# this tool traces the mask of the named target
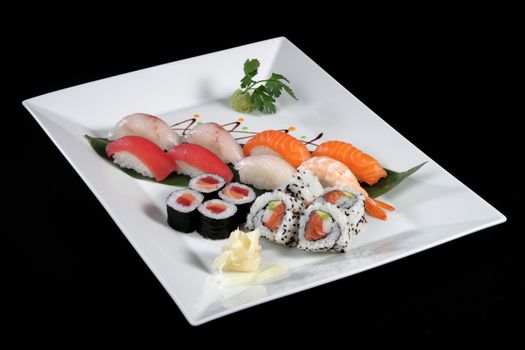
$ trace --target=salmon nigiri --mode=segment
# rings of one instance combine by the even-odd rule
[[[272,130],[268,130],[260,133],[251,138],[246,144],[243,149],[246,156],[261,154],[271,154],[279,156],[296,168],[304,161],[311,157],[310,152],[304,144],[289,134],[280,131]]]
[[[367,193],[360,185],[356,177],[346,165],[339,161],[325,156],[314,156],[301,164],[298,170],[310,170],[319,180],[323,187],[343,186],[355,189],[365,196],[365,205],[367,214],[373,216],[382,220],[386,220],[387,216],[383,209],[390,210],[394,210],[394,207],[375,199],[370,198]]]
[[[342,162],[352,171],[359,181],[372,185],[378,182],[382,178],[387,176],[386,172],[376,159],[354,147],[352,144],[339,141],[328,141],[319,145],[312,155],[315,156],[327,156]]]

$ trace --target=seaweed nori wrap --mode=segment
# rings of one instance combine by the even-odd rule
[[[238,223],[236,215],[237,211],[237,207],[233,204],[219,199],[214,199],[203,202],[198,208],[199,219],[197,225],[197,232],[206,238],[214,239],[224,239],[229,237],[230,233],[238,227]]]

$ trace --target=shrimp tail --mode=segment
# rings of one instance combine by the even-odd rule
[[[367,197],[365,202],[365,206],[366,212],[369,215],[377,218],[382,220],[386,220],[387,216],[385,212],[375,200],[369,197]]]
[[[385,209],[389,211],[392,211],[396,208],[384,202],[380,201],[376,199],[374,199],[375,204],[377,204],[380,208]]]

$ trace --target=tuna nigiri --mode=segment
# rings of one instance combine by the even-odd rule
[[[250,184],[259,189],[273,190],[279,187],[292,177],[296,172],[295,168],[284,160],[277,156],[269,154],[260,154],[244,158],[234,167],[238,170],[241,183]]]
[[[115,163],[122,167],[131,169],[145,176],[153,177],[158,181],[164,180],[169,174],[175,170],[175,163],[167,156],[165,152],[154,143],[148,139],[140,136],[124,136],[110,143],[106,147],[106,152],[108,157],[112,157]]]
[[[306,146],[294,137],[283,132],[272,130],[267,130],[256,135],[247,142],[243,149],[246,156],[261,154],[271,154],[279,156],[296,168],[304,161],[312,156]]]
[[[197,126],[190,131],[186,137],[186,142],[201,145],[216,155],[226,163],[231,163],[235,165],[239,161],[244,157],[243,152],[241,147],[229,132],[224,129],[223,127],[216,123],[211,122],[209,123],[205,123]]]
[[[346,165],[339,161],[325,156],[315,156],[302,163],[298,170],[309,170],[316,176],[317,176],[323,187],[343,186],[355,189],[365,196],[366,200],[365,204],[367,214],[386,221],[387,216],[383,209],[390,210],[394,210],[394,207],[375,199],[370,198],[367,193],[360,185],[356,177]]]
[[[349,143],[338,141],[329,141],[323,143],[317,147],[312,156],[327,156],[342,162],[353,172],[359,181],[372,185],[376,183],[383,177],[387,176],[386,172],[376,159],[354,147],[354,146]]]
[[[179,135],[167,124],[161,119],[152,115],[141,113],[136,113],[125,117],[119,121],[113,130],[109,135],[109,140],[115,140],[124,136],[141,136],[146,138],[153,142],[164,150],[168,150],[172,147],[181,143]]]
[[[167,154],[177,166],[176,172],[194,177],[204,173],[217,175],[223,178],[228,183],[232,180],[233,174],[229,167],[218,157],[207,149],[197,144],[181,144],[170,149]]]

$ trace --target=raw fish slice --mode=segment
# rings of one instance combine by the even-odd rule
[[[140,136],[124,136],[110,143],[106,147],[106,152],[108,157],[113,156],[114,162],[125,168],[130,168],[140,173],[145,176],[153,177],[158,181],[162,181],[171,173],[175,170],[175,165],[171,158],[167,156],[165,152],[154,143],[148,139]]]
[[[190,131],[186,137],[186,142],[193,144],[201,145],[216,155],[226,163],[237,164],[244,156],[241,146],[237,142],[230,133],[217,123],[209,122],[211,123],[205,123],[197,126]]]
[[[182,173],[194,177],[204,173],[217,175],[223,178],[228,184],[233,178],[233,174],[229,167],[218,157],[207,149],[197,144],[181,144],[170,149],[167,154],[173,161],[176,164],[178,173]]]
[[[150,115],[142,113],[137,113],[125,117],[119,121],[113,130],[109,135],[109,140],[115,140],[124,136],[141,136],[146,138],[153,142],[164,150],[168,150],[172,147],[181,143],[180,136],[167,124],[160,118]]]
[[[291,165],[281,158],[277,156],[268,154],[261,154],[244,158],[234,167],[239,171],[240,181],[243,183],[252,185],[259,189],[272,190],[278,188],[296,173],[296,171]]]
[[[303,162],[311,157],[310,152],[304,144],[289,134],[280,131],[268,130],[260,133],[251,138],[246,144],[243,149],[246,156],[261,154],[271,154],[279,156],[296,168]]]
[[[317,211],[313,211],[310,215],[309,220],[305,228],[305,235],[306,239],[311,240],[318,240],[323,238],[327,236],[330,232],[332,228],[332,218],[328,215],[321,215],[325,212]]]
[[[234,199],[240,199],[244,198],[250,194],[249,190],[239,186],[231,186],[224,190],[225,194],[229,196]]]
[[[210,175],[201,178],[196,181],[196,185],[200,187],[198,188],[204,189],[208,191],[211,191],[217,188],[220,184],[219,180],[215,177],[214,177]]]
[[[263,217],[263,223],[268,229],[272,231],[276,231],[281,225],[286,212],[285,206],[283,202],[278,203],[272,210],[267,208],[265,213]]]
[[[370,185],[377,183],[382,178],[387,176],[386,172],[376,159],[354,147],[354,146],[349,143],[338,141],[329,141],[323,143],[317,147],[312,156],[327,156],[342,162],[352,171],[359,181],[365,182]]]

